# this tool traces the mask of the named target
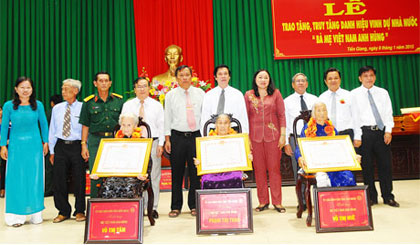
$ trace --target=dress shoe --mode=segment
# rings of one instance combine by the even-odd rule
[[[260,205],[255,208],[256,213],[257,212],[261,212],[269,208],[269,204],[264,204],[266,205]]]
[[[377,200],[376,200],[369,200],[370,206],[372,206],[379,203],[378,202]]]
[[[86,220],[86,218],[85,214],[81,213],[77,213],[76,216],[76,220],[77,222],[81,222]]]
[[[394,200],[395,199],[391,199],[387,201],[384,201],[384,204],[394,207],[400,207],[399,203]]]
[[[58,215],[55,219],[54,217],[53,223],[59,223],[67,219],[69,219],[69,216]]]
[[[152,215],[152,216],[154,219],[158,219],[159,217],[159,215],[157,211],[155,210],[153,210]]]

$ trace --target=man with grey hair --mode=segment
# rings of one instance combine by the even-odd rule
[[[59,211],[58,216],[53,219],[53,223],[58,223],[70,218],[71,212],[71,206],[68,201],[67,177],[70,172],[73,179],[73,186],[75,198],[75,210],[73,214],[78,222],[85,220],[85,205],[86,166],[81,154],[81,140],[82,126],[79,122],[79,117],[82,105],[83,104],[75,99],[81,88],[81,82],[73,79],[67,79],[63,81],[62,90],[63,101],[55,106],[52,111],[49,133],[49,139],[50,161],[53,166],[54,200],[55,206]]]
[[[308,85],[308,80],[306,75],[302,73],[298,73],[293,76],[292,81],[292,86],[295,92],[287,97],[284,101],[285,106],[286,124],[286,144],[284,148],[287,155],[291,156],[292,161],[292,165],[294,176],[295,182],[297,179],[297,175],[298,165],[293,154],[295,151],[296,145],[295,147],[293,134],[293,122],[295,118],[299,116],[301,111],[311,110],[313,105],[318,99],[315,95],[310,94],[306,92]],[[300,120],[296,126],[296,129],[298,133],[302,131],[303,125],[302,119]]]

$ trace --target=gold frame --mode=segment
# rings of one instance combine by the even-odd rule
[[[222,136],[218,136],[200,137],[196,138],[196,147],[197,159],[199,159],[201,163],[202,163],[201,147],[201,143],[205,141],[216,141],[231,138],[243,138],[245,149],[247,165],[245,166],[238,167],[224,168],[216,170],[202,170],[202,166],[203,165],[201,164],[197,166],[197,174],[198,176],[206,174],[215,173],[227,172],[232,171],[248,171],[253,170],[252,165],[252,163],[248,156],[249,156],[250,152],[250,144],[248,134],[242,133],[241,134],[237,134]]]
[[[354,165],[353,166],[339,167],[317,168],[308,168],[307,165],[303,168],[306,173],[327,172],[339,171],[348,170],[353,171],[357,171],[362,169],[359,162],[358,162],[356,158],[356,154],[352,143],[350,137],[347,135],[340,135],[338,136],[325,136],[305,138],[298,138],[298,143],[300,151],[302,156],[305,160],[306,161],[308,160],[306,156],[305,155],[305,150],[302,145],[303,140],[304,141],[318,141],[341,140],[345,140],[346,142],[347,149],[351,155],[352,159],[353,159]]]
[[[119,177],[136,177],[140,174],[145,175],[147,172],[148,165],[150,157],[153,140],[154,139],[148,138],[122,138],[124,139],[118,138],[103,138],[105,139],[101,139],[100,143],[91,174],[95,174],[100,177],[112,177],[110,176]],[[101,157],[103,152],[104,146],[104,145],[109,142],[113,142],[112,143],[118,142],[127,144],[131,143],[135,143],[142,142],[147,143],[146,156],[145,154],[144,160],[142,166],[142,171],[140,172],[117,173],[107,172],[99,172],[97,171],[100,160]]]

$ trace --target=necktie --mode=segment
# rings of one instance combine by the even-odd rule
[[[140,101],[141,107],[140,105],[139,115],[143,120],[144,122],[145,117],[144,104],[144,100],[142,101]]]
[[[369,90],[368,91],[368,97],[373,114],[375,118],[375,120],[379,129],[382,130],[384,129],[384,125],[377,108],[374,100],[372,95],[371,94]]]
[[[224,112],[225,100],[225,91],[223,88],[219,98],[217,110],[217,114],[219,115],[223,113]]]
[[[64,116],[63,131],[62,133],[63,137],[67,137],[66,138],[70,136],[71,127],[70,110],[70,105],[68,104],[66,108],[65,114]]]
[[[336,128],[337,125],[336,124],[336,93],[334,92],[332,92],[331,110],[331,120],[333,124]]]
[[[306,104],[303,98],[303,95],[300,96],[301,100],[300,99],[301,107],[302,112],[303,111],[307,111],[308,109]]]
[[[187,121],[189,128],[193,131],[194,131],[196,127],[196,123],[194,113],[194,109],[192,105],[190,97],[188,91],[185,91],[186,97],[186,105]]]

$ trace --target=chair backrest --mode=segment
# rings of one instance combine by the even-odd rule
[[[215,125],[216,121],[216,120],[218,116],[216,113],[215,115],[211,115],[211,118],[204,124],[203,131],[203,136],[207,136],[208,132],[208,129],[210,125]],[[242,133],[242,129],[240,121],[238,119],[234,118],[230,115],[231,117],[231,125],[232,123],[236,124],[236,127],[235,126],[231,128],[235,128],[238,130],[235,130],[239,133]]]
[[[147,137],[145,138],[152,138],[151,130],[149,125],[145,122],[145,120],[144,122],[142,117],[139,117],[139,124],[138,122],[137,127],[143,127],[145,128],[147,132]],[[114,137],[116,133],[120,128],[121,126],[119,124],[114,127]]]
[[[297,140],[297,131],[296,126],[297,128],[297,122],[300,120],[304,120],[306,124],[307,123],[308,123],[310,119],[312,111],[310,110],[304,110],[306,111],[301,111],[299,116],[296,117],[293,122],[293,128],[294,142],[296,147],[298,147]]]

